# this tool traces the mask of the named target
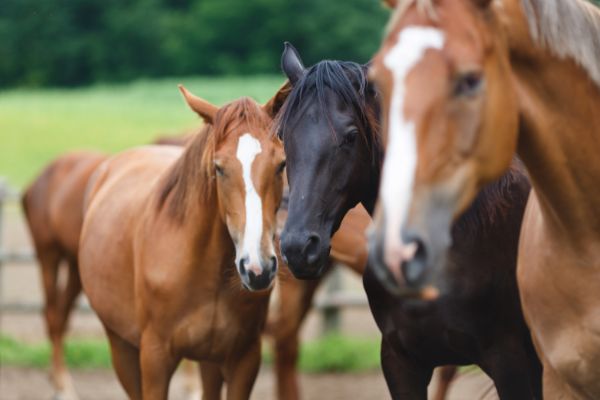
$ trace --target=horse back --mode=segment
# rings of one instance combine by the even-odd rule
[[[98,152],[69,152],[50,163],[25,191],[21,199],[24,212],[37,250],[41,251],[50,246],[59,247],[62,253],[71,258],[76,258],[83,217],[83,197],[87,183],[94,170],[106,157]]]

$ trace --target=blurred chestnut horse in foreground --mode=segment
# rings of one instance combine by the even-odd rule
[[[412,285],[414,290],[446,285],[444,255],[450,245],[450,226],[485,184],[499,177],[508,168],[515,149],[528,170],[533,187],[524,216],[518,254],[518,282],[524,313],[543,366],[543,392],[547,399],[600,399],[600,161],[600,10],[590,2],[579,0],[400,0],[371,72],[382,90],[388,148],[385,160],[381,204],[374,244],[388,268],[394,271],[402,266],[420,265],[425,278]]]
[[[170,377],[183,357],[200,361],[204,399],[219,399],[223,383],[227,383],[227,399],[248,399],[260,365],[260,335],[265,322],[271,286],[277,272],[277,259],[273,241],[276,231],[276,213],[282,196],[285,161],[281,142],[270,134],[276,97],[264,107],[245,97],[218,108],[181,88],[188,105],[206,121],[205,127],[184,149],[173,146],[149,146],[129,150],[111,158],[101,165],[91,179],[80,243],[79,258],[82,284],[92,306],[104,325],[110,342],[114,367],[123,387],[131,399],[167,399]]]
[[[63,346],[64,334],[66,330],[70,313],[81,290],[77,259],[77,255],[83,215],[83,202],[85,189],[88,179],[97,166],[106,159],[106,155],[90,152],[74,152],[62,156],[49,165],[42,173],[25,191],[22,198],[22,204],[41,270],[45,305],[44,314],[47,332],[52,345],[51,375],[57,399],[75,399],[76,395],[64,359]],[[67,276],[66,283],[59,282],[60,264],[64,261],[67,265]]]
[[[491,377],[502,399],[530,399],[541,395],[541,370],[521,311],[516,281],[516,256],[520,225],[530,186],[519,164],[515,162],[514,168],[486,189],[453,228],[454,245],[448,253],[446,277],[448,283],[434,301],[426,302],[399,290],[394,274],[376,264],[366,267],[364,283],[373,315],[382,333],[381,362],[390,393],[394,399],[425,399],[434,367],[452,364],[477,364]],[[318,277],[329,252],[329,240],[350,208],[359,202],[372,212],[377,197],[383,147],[379,125],[379,94],[366,77],[368,67],[353,62],[323,61],[306,69],[292,45],[286,45],[282,59],[282,66],[293,87],[280,113],[277,127],[284,142],[290,191],[288,219],[281,236],[282,254],[295,274],[305,278]],[[402,271],[403,278],[413,283],[421,280],[418,267]],[[454,371],[446,368],[437,398],[442,398]],[[430,301],[437,294],[429,293]],[[410,57],[409,53],[398,57]]]

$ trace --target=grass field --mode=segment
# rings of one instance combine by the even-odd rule
[[[332,334],[311,342],[303,343],[301,347],[299,365],[301,371],[314,373],[323,372],[356,372],[370,370],[379,368],[379,340],[350,337],[336,334]],[[49,366],[50,352],[49,343],[27,344],[5,335],[0,335],[0,365],[11,366],[40,368]],[[99,339],[80,340],[68,340],[65,349],[66,359],[69,366],[73,368],[111,368],[110,354],[107,342]],[[272,359],[269,346],[264,346],[264,361],[270,363]]]
[[[67,151],[77,149],[95,149],[108,152],[114,152],[133,146],[150,142],[160,134],[177,134],[200,125],[200,121],[186,106],[177,88],[177,83],[182,83],[194,93],[216,104],[221,105],[240,96],[250,96],[261,102],[268,100],[285,80],[280,76],[259,76],[255,77],[203,78],[198,77],[152,80],[143,80],[122,85],[103,85],[75,89],[13,90],[0,92],[0,177],[5,177],[10,185],[21,188],[35,176],[50,160]]]

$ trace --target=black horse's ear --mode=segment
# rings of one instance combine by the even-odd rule
[[[291,84],[295,85],[298,80],[303,76],[305,72],[305,68],[298,52],[289,42],[284,42],[284,49],[281,60],[281,68],[288,78]]]

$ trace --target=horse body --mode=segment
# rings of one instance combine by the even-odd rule
[[[558,41],[549,33],[557,27],[548,27],[540,15],[536,22],[539,33],[547,42],[543,48],[532,36],[529,25],[534,17],[525,11],[525,3],[506,1],[505,18],[511,52],[511,62],[521,103],[522,122],[517,149],[530,173],[534,189],[527,208],[521,236],[518,276],[525,314],[544,364],[548,396],[569,396],[592,399],[600,397],[600,319],[598,293],[600,289],[600,216],[598,209],[600,194],[597,183],[600,172],[600,164],[595,162],[600,121],[600,83],[598,69],[600,44],[597,39],[586,56],[596,60],[591,69],[579,55],[567,53],[582,45],[574,42],[592,39],[584,36],[569,39],[579,28],[600,36],[600,10],[577,0],[565,5],[554,2],[545,6],[532,0],[532,6],[538,13],[544,6],[547,13],[558,12],[557,8],[569,8],[571,18],[580,18],[579,27],[563,25],[564,37]],[[566,23],[559,17],[555,23]]]
[[[435,237],[449,230],[447,223],[457,216],[485,183],[489,182],[505,170],[508,158],[516,150],[527,168],[533,188],[526,210],[520,237],[517,275],[524,313],[544,369],[544,395],[549,398],[600,398],[600,342],[600,321],[598,295],[600,272],[598,237],[600,218],[598,211],[600,166],[597,162],[600,94],[599,54],[600,50],[600,11],[587,1],[522,0],[484,1],[445,1],[410,0],[397,2],[398,6],[372,72],[381,86],[389,88],[383,102],[389,118],[408,122],[403,127],[388,125],[390,136],[414,136],[417,145],[405,152],[416,154],[415,174],[403,178],[411,180],[411,199],[399,224],[400,237],[391,239],[399,250],[401,266],[419,264],[425,275],[438,276],[446,245]],[[411,44],[403,40],[418,31],[433,32],[441,41],[420,42],[418,56],[409,67],[385,63],[393,48]],[[394,95],[411,106],[396,110],[390,102]],[[383,238],[384,221],[379,221],[380,243]],[[386,160],[401,156],[401,152],[386,154]],[[432,278],[428,282],[443,286],[444,280]],[[433,93],[429,98],[415,95],[427,90]],[[415,246],[425,250],[418,253],[407,251]],[[385,261],[389,269],[398,268]],[[434,125],[429,123],[432,117],[438,122]]]
[[[52,359],[51,372],[53,384],[59,398],[74,399],[76,395],[64,362],[63,347],[64,336],[71,310],[81,290],[77,259],[80,232],[83,218],[83,198],[88,179],[94,170],[106,157],[100,154],[91,152],[73,152],[54,160],[26,190],[21,200],[40,266],[45,297],[45,309],[44,313],[47,331],[52,345]],[[66,284],[61,287],[59,280],[59,269],[61,261],[66,261],[68,265],[68,274]]]
[[[241,99],[219,109],[181,89],[190,107],[208,122],[203,132],[195,136],[185,149],[167,146],[145,147],[126,151],[106,161],[98,170],[92,182],[81,237],[79,257],[82,282],[91,304],[105,326],[111,346],[115,371],[131,399],[166,399],[171,376],[182,357],[200,361],[204,395],[208,399],[219,399],[223,382],[227,382],[227,399],[248,399],[260,362],[260,336],[266,317],[270,288],[277,266],[272,240],[275,230],[275,213],[281,199],[283,151],[277,140],[269,137],[268,130],[273,113],[269,105],[262,108],[249,99]]]
[[[442,295],[431,303],[418,298],[397,297],[395,278],[388,270],[369,264],[363,278],[372,313],[382,333],[382,367],[393,398],[425,398],[434,367],[451,364],[478,364],[493,379],[502,398],[509,399],[541,397],[541,369],[521,312],[516,282],[516,258],[520,224],[530,187],[526,176],[516,162],[514,169],[488,188],[476,201],[453,228],[454,245],[448,252],[443,279],[447,284],[441,290]],[[377,96],[371,93],[365,78],[363,66],[347,63],[323,62],[307,70],[297,67],[302,64],[296,53],[288,49],[284,52],[282,64],[294,88],[284,106],[280,129],[288,161],[288,175],[290,182],[290,203],[299,202],[303,207],[290,207],[286,228],[296,237],[303,237],[304,230],[327,233],[336,229],[338,222],[357,200],[372,205],[377,195],[377,186],[368,181],[368,177],[379,177],[380,162],[368,162],[382,152],[377,123],[369,123],[361,129],[361,115],[368,115],[376,110]],[[304,262],[311,254],[286,254],[299,246],[281,247],[289,262],[299,260],[298,265],[290,264],[291,269],[304,269],[318,275],[322,270],[317,263]],[[348,170],[361,169],[361,174],[343,175],[338,173],[340,166]],[[327,169],[320,170],[309,163],[318,164],[321,160],[328,160]],[[447,383],[452,377],[455,370],[447,369],[444,375]],[[313,199],[305,199],[299,195],[307,192],[311,187]],[[326,192],[335,187],[333,198]],[[355,134],[353,141],[346,138],[348,134]],[[313,147],[307,152],[307,142],[311,142]],[[333,241],[331,255],[335,254]],[[372,107],[366,112],[362,107]]]

